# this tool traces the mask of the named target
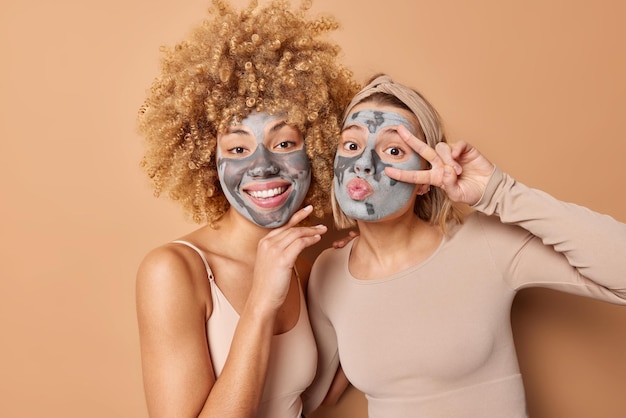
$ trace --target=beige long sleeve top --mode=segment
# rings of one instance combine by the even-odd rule
[[[309,312],[318,345],[318,376],[306,395],[306,411],[315,408],[323,397],[340,362],[350,382],[366,395],[370,418],[420,417],[509,418],[526,417],[525,397],[511,330],[510,309],[517,291],[525,287],[538,286],[626,305],[626,225],[577,205],[561,202],[543,192],[526,187],[496,169],[481,200],[463,224],[456,226],[430,258],[398,274],[371,280],[358,280],[349,273],[348,260],[352,245],[323,252],[315,263],[309,283]]]

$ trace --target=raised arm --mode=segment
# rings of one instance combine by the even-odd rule
[[[575,268],[581,275],[621,296],[626,300],[626,224],[617,221],[610,216],[598,213],[578,205],[561,201],[542,191],[530,188],[516,181],[496,168],[481,199],[474,207],[478,211],[498,217],[502,223],[520,226],[541,240],[544,245],[553,247],[555,251],[564,255],[571,266]]]
[[[626,292],[624,273],[626,269],[626,224],[617,221],[609,216],[597,213],[577,205],[560,201],[544,192],[523,185],[500,171],[473,146],[464,142],[452,144],[440,143],[434,150],[412,135],[405,129],[400,130],[403,139],[417,152],[432,165],[429,170],[405,171],[387,168],[385,173],[398,180],[442,188],[452,201],[470,204],[478,211],[499,217],[502,223],[518,225],[542,240],[543,244],[551,246],[566,257],[569,263],[584,276],[599,284],[622,294]]]

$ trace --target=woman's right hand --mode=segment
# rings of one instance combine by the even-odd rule
[[[259,298],[254,302],[276,311],[282,306],[288,292],[296,260],[302,251],[306,248],[317,243],[321,240],[321,235],[328,231],[325,225],[308,226],[295,226],[311,214],[313,206],[307,206],[294,214],[286,224],[269,232],[265,237],[260,240],[258,246],[254,271],[254,278],[250,298]]]
[[[434,186],[443,189],[452,201],[474,205],[479,201],[494,170],[495,166],[474,147],[470,144],[463,141],[452,144],[442,142],[437,144],[434,149],[413,135],[405,127],[399,126],[398,132],[403,140],[416,152],[423,158],[430,163],[431,168],[424,170],[402,170],[391,167],[385,167],[385,173],[395,180],[422,185]]]

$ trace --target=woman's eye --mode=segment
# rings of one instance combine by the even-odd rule
[[[278,149],[290,149],[296,146],[294,141],[282,141],[275,147]]]
[[[358,146],[356,143],[352,142],[345,142],[343,146],[344,150],[349,151],[356,151],[358,150]]]
[[[387,148],[384,152],[389,155],[396,157],[400,157],[404,155],[404,151],[402,149],[395,147],[389,147],[391,148]]]
[[[229,153],[236,154],[241,154],[245,152],[245,148],[243,147],[236,147],[229,149]]]

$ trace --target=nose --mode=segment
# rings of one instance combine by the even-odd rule
[[[262,145],[260,145],[255,152],[256,156],[252,161],[248,173],[252,177],[266,177],[278,174],[279,170],[280,170],[271,157],[270,152]]]
[[[374,155],[375,150],[370,150],[368,153],[367,149],[356,162],[355,165],[355,169],[356,173],[363,174],[371,175],[375,174]]]

